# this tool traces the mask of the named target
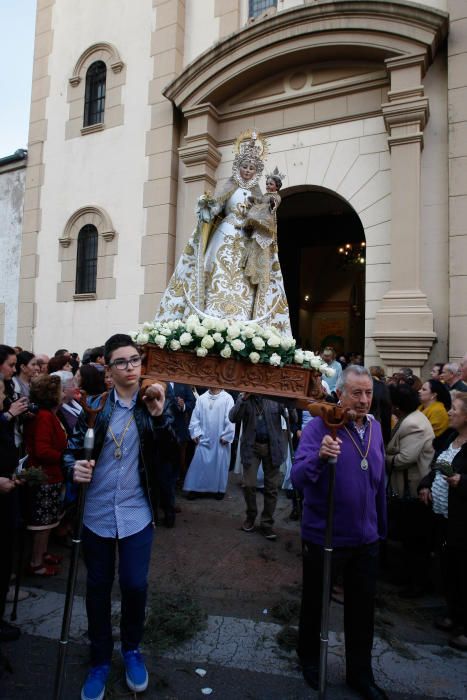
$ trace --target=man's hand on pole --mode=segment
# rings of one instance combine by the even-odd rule
[[[325,435],[322,440],[322,441],[319,453],[319,457],[324,460],[332,458],[336,458],[340,455],[341,449],[342,440],[336,436],[335,440],[329,435]]]
[[[79,460],[75,462],[73,470],[73,482],[80,484],[86,484],[91,481],[95,464],[94,460],[86,461],[88,460]]]

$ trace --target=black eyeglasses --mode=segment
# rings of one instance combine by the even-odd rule
[[[122,358],[117,359],[109,364],[109,367],[114,367],[119,370],[126,370],[130,364],[134,368],[140,366],[142,361],[141,357],[139,355],[135,355],[127,360]]]

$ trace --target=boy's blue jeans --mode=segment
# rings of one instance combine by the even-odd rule
[[[138,648],[142,638],[144,625],[147,590],[147,580],[154,529],[151,523],[141,531],[129,537],[118,539],[100,537],[84,526],[82,540],[84,560],[87,568],[86,604],[88,620],[88,633],[91,645],[91,662],[92,666],[110,663],[113,650],[111,615],[111,594],[115,573],[116,551],[118,547],[118,569],[121,594],[121,616],[120,627],[122,652]]]

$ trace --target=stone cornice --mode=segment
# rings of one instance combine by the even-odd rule
[[[444,12],[400,0],[330,0],[294,8],[239,30],[207,51],[186,67],[182,74],[166,87],[162,93],[183,111],[202,102],[221,102],[229,92],[239,88],[239,79],[248,82],[248,73],[260,78],[268,66],[269,73],[273,68],[311,60],[322,51],[335,52],[338,46],[341,53],[345,51],[350,55],[357,50],[372,51],[384,60],[395,56],[425,54],[427,66],[431,63],[448,30],[448,15]]]
[[[422,97],[417,97],[404,100],[390,102],[382,104],[382,111],[388,133],[393,136],[392,132],[394,128],[412,125],[417,125],[418,131],[423,132],[429,116],[429,103],[428,98]]]

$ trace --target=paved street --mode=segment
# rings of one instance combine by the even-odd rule
[[[281,493],[276,525],[279,538],[277,542],[265,541],[259,533],[246,534],[240,530],[243,514],[243,498],[235,476],[224,501],[202,499],[194,501],[179,500],[182,510],[175,529],[158,528],[151,568],[151,595],[158,596],[183,591],[198,602],[207,615],[206,628],[184,643],[161,653],[149,646],[147,653],[152,683],[143,697],[171,700],[211,697],[226,700],[300,700],[317,696],[303,684],[293,651],[278,644],[277,635],[284,629],[276,616],[278,607],[298,605],[300,580],[300,544],[297,524],[287,520],[290,504]],[[428,596],[414,603],[399,600],[394,587],[381,580],[379,589],[374,656],[375,676],[391,698],[465,698],[467,691],[467,656],[448,648],[446,635],[432,628],[432,618],[442,610],[442,601],[437,595]],[[7,699],[38,700],[51,698],[66,579],[66,566],[60,575],[47,581],[25,577],[24,586],[31,596],[19,605],[18,622],[24,632],[20,641],[3,647],[15,670],[0,681],[0,697]],[[78,698],[87,660],[85,612],[83,598],[84,571],[80,568],[67,667],[66,698]],[[352,698],[357,697],[345,688],[342,635],[342,606],[332,602],[329,669],[330,698]],[[108,698],[132,697],[123,682],[122,667],[116,650]],[[118,639],[118,599],[115,591],[116,635]],[[198,675],[197,668],[207,672],[204,676]]]

